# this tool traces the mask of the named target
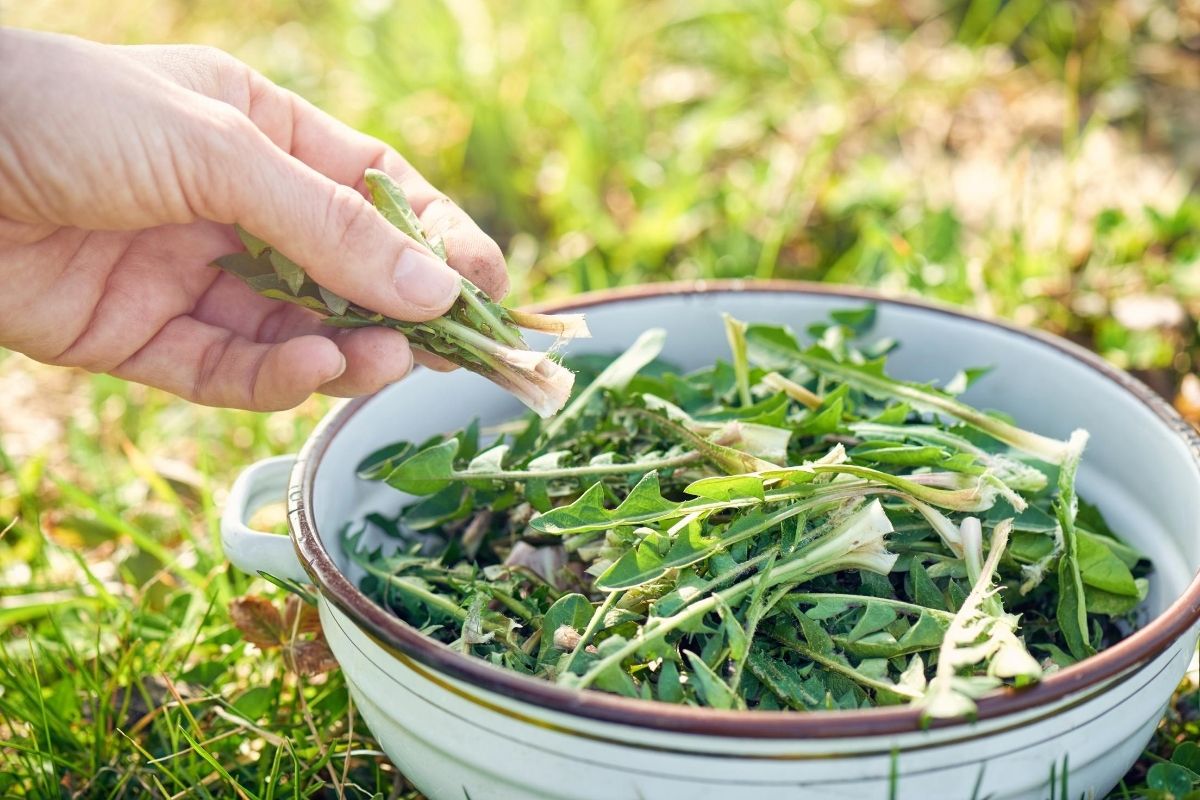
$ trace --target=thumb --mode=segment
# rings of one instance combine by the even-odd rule
[[[220,221],[234,222],[271,244],[302,267],[319,284],[365,308],[405,321],[421,321],[438,317],[452,306],[460,291],[460,276],[440,259],[394,227],[356,189],[334,182],[277,147],[246,118],[239,115],[209,161],[211,169],[226,176],[217,182],[216,203],[205,203]]]

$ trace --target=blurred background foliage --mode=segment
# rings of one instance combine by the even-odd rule
[[[517,277],[515,300],[652,280],[757,276],[838,281],[922,294],[1080,335],[1126,367],[1189,371],[1190,314],[1200,293],[1195,176],[1200,167],[1200,3],[1133,0],[1097,3],[1029,0],[794,2],[502,0],[158,3],[28,0],[7,10],[7,22],[66,30],[111,42],[199,42],[222,47],[346,121],[392,144],[476,216],[506,249]]]
[[[118,43],[198,42],[223,48],[347,122],[388,141],[471,212],[508,253],[516,303],[642,281],[758,277],[844,282],[942,300],[1068,335],[1141,376],[1200,421],[1200,383],[1195,362],[1200,297],[1200,2],[1051,0],[537,0],[213,0],[0,0],[0,21]],[[407,790],[350,716],[337,673],[302,680],[279,658],[241,642],[224,609],[233,596],[271,588],[224,568],[214,512],[236,470],[261,456],[294,450],[329,403],[318,397],[294,412],[268,416],[201,408],[113,379],[45,368],[0,350],[0,529],[14,525],[0,543],[0,685],[0,792],[33,796],[212,795],[271,796],[283,788],[332,796],[398,796]],[[1128,785],[1153,794],[1146,771],[1184,738],[1200,738],[1196,690],[1186,690]]]

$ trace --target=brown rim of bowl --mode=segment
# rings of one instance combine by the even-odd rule
[[[501,668],[457,652],[425,636],[368,599],[337,567],[318,536],[312,511],[312,485],[323,454],[339,431],[371,397],[348,402],[325,417],[303,447],[289,481],[289,510],[295,546],[303,565],[323,595],[385,649],[396,650],[443,674],[496,693],[559,712],[617,724],[683,733],[768,739],[858,737],[913,732],[922,728],[919,709],[903,706],[850,711],[807,712],[725,711],[632,699],[597,691],[569,689]],[[1083,348],[1058,337],[965,313],[959,310],[921,300],[893,298],[858,288],[785,281],[744,281],[738,280],[655,284],[594,292],[539,305],[539,311],[571,311],[619,301],[629,302],[675,295],[727,292],[790,292],[912,307],[968,322],[995,327],[1033,340],[1084,363],[1137,398],[1186,444],[1194,460],[1200,465],[1200,437],[1167,402],[1137,380]],[[1030,709],[1088,689],[1146,663],[1165,651],[1200,621],[1200,576],[1198,572],[1183,594],[1152,622],[1117,644],[1030,687],[999,691],[978,700],[978,720],[990,719]],[[964,724],[963,720],[934,721],[933,728]]]

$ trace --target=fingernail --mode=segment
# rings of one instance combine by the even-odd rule
[[[340,365],[335,372],[327,381],[335,380],[343,375],[347,368],[347,361],[345,355],[339,351]]]
[[[395,273],[395,280],[398,292],[412,303],[422,308],[440,312],[446,309],[453,301],[459,291],[459,278],[457,273],[433,256],[410,247],[403,252],[397,265]]]

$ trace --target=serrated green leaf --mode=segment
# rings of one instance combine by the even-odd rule
[[[665,661],[658,671],[658,677],[656,683],[656,696],[659,701],[671,703],[680,703],[684,698],[683,684],[680,679],[679,669],[673,661]]]
[[[272,249],[269,253],[269,261],[276,275],[287,287],[293,295],[298,294],[303,286],[307,276],[301,267],[278,251]],[[334,313],[342,314],[342,310]]]
[[[746,629],[731,608],[722,600],[718,606],[730,658],[734,661],[742,661],[746,656],[749,645],[749,641]]]
[[[934,582],[929,576],[923,564],[917,560],[913,560],[909,570],[913,585],[913,598],[917,604],[943,611],[948,611],[944,595]]]
[[[430,495],[450,485],[454,474],[453,462],[459,448],[458,439],[451,439],[413,454],[399,463],[384,479],[391,486],[401,491],[416,495]]]
[[[907,653],[919,650],[935,649],[941,645],[946,630],[950,619],[923,612],[918,618],[917,622],[910,627],[898,641],[898,652]]]
[[[724,501],[740,498],[751,497],[760,500],[764,499],[764,483],[763,478],[757,475],[738,474],[730,476],[717,476],[698,480],[687,486],[685,490],[688,494],[713,500]]]
[[[951,453],[941,447],[930,445],[907,445],[888,442],[864,442],[851,450],[850,455],[855,461],[906,467],[936,467],[947,471],[964,472],[970,471],[982,472],[984,467],[978,466],[975,455],[964,453]]]
[[[657,472],[646,473],[622,502],[610,510],[603,505],[604,487],[599,483],[593,483],[574,503],[559,507],[531,521],[533,528],[546,533],[579,533],[594,530],[601,530],[620,525],[632,525],[647,524],[679,511],[681,504],[670,501],[662,496]]]
[[[247,282],[254,278],[267,275],[274,277],[274,272],[268,259],[264,258],[260,259],[247,252],[240,252],[226,255],[216,258],[213,264],[225,271]]]
[[[1137,594],[1132,596],[1107,592],[1089,585],[1084,584],[1084,594],[1086,609],[1089,614],[1102,614],[1112,616],[1120,616],[1130,613],[1144,601],[1148,593],[1149,583],[1146,578],[1137,578],[1134,583]]]
[[[843,614],[853,606],[852,602],[843,598],[821,597],[813,605],[804,612],[812,619],[819,621],[823,621]]]
[[[823,687],[817,694],[811,691],[811,685],[806,682],[800,670],[791,666],[782,660],[771,657],[764,649],[752,648],[747,656],[747,667],[753,675],[765,685],[773,694],[790,707],[797,710],[810,710],[818,708],[822,705],[825,693]]]
[[[858,621],[848,635],[849,641],[856,641],[869,634],[874,633],[888,626],[897,619],[897,613],[890,605],[883,603],[868,601],[865,605]]]
[[[425,236],[423,228],[404,191],[399,184],[383,171],[368,168],[364,175],[364,181],[368,188],[373,205],[392,225],[426,248],[433,249]]]
[[[1079,544],[1074,522],[1077,511],[1077,502],[1075,496],[1075,476],[1086,440],[1085,433],[1081,442],[1060,468],[1058,486],[1059,495],[1055,503],[1055,511],[1065,546],[1058,562],[1058,599],[1056,618],[1064,640],[1073,656],[1079,660],[1095,652],[1089,641],[1084,592],[1079,560]]]
[[[837,652],[833,639],[817,621],[809,617],[804,613],[796,613],[795,618],[800,624],[801,632],[809,647],[821,655],[832,657]]]
[[[870,329],[874,324],[876,316],[876,308],[873,303],[856,309],[838,309],[830,312],[830,318],[835,322],[851,329],[857,334],[861,334]]]
[[[663,558],[652,544],[644,542],[634,549],[628,550],[596,579],[595,584],[598,589],[608,591],[631,588],[658,578],[667,571]]]
[[[428,237],[428,243],[431,250],[443,261],[448,261],[448,256],[444,240],[439,236]]]
[[[699,695],[705,704],[713,708],[727,710],[739,706],[739,701],[727,685],[701,658],[691,651],[687,651],[686,656],[691,669],[691,675],[695,680]]]
[[[466,518],[471,510],[470,496],[462,485],[450,485],[417,503],[408,506],[404,509],[402,517],[405,527],[413,531],[423,531]]]
[[[823,401],[821,407],[809,413],[797,429],[797,434],[805,436],[818,437],[829,435],[837,432],[841,427],[844,414],[845,392],[841,391],[826,397]]]
[[[267,243],[247,231],[240,226],[234,225],[235,231],[248,252],[257,259],[262,253],[270,247]]]
[[[1086,585],[1111,594],[1134,598],[1140,595],[1133,576],[1129,569],[1099,537],[1090,537],[1077,534],[1077,555],[1081,580]]]
[[[333,315],[338,316],[345,314],[349,306],[349,301],[337,294],[321,286],[317,286],[318,290],[321,299]]]
[[[359,478],[366,480],[378,480],[384,478],[402,461],[414,452],[414,445],[409,442],[404,441],[394,443],[379,449],[371,453],[360,462],[356,469],[356,473]]]
[[[270,277],[273,286],[265,287],[257,285],[262,279],[253,279],[249,284],[261,295],[269,299],[280,300],[321,313],[328,313],[327,304],[316,298],[305,295],[292,295],[288,289],[279,280],[273,273]]]
[[[558,652],[554,646],[555,633],[563,626],[569,627],[578,633],[583,633],[591,620],[595,610],[591,602],[583,594],[571,593],[560,597],[546,612],[541,621],[542,636],[539,645],[537,661],[539,665],[547,665],[557,658]]]

